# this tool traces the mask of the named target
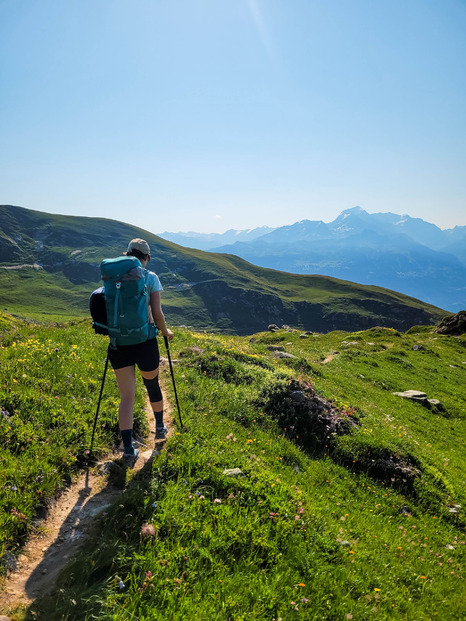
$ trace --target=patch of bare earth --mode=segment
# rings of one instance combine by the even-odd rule
[[[122,449],[108,455],[89,470],[80,475],[51,506],[46,517],[39,526],[38,533],[32,536],[17,560],[16,567],[10,570],[1,588],[0,599],[0,613],[7,614],[31,604],[37,596],[52,590],[61,571],[78,550],[95,525],[95,518],[111,506],[124,491],[121,485],[112,484],[109,474],[113,469],[122,471]],[[155,420],[149,403],[147,400],[146,413],[150,433],[144,443],[136,444],[139,448],[139,456],[135,463],[130,465],[132,472],[139,471],[164,448],[165,440],[155,440]],[[168,438],[173,434],[173,418],[172,409],[164,390],[164,421],[168,429]],[[162,357],[161,364],[167,363]],[[0,617],[1,621],[9,617]]]

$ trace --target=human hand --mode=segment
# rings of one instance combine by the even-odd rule
[[[167,328],[166,334],[163,334],[164,338],[166,338],[170,341],[173,340],[174,336],[173,332],[171,330]]]

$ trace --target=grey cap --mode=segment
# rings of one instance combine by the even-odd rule
[[[138,238],[131,240],[128,246],[127,250],[127,254],[130,254],[132,250],[138,250],[144,254],[145,255],[150,255],[151,253],[149,245],[145,240]]]

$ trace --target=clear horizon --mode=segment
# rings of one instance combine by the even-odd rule
[[[332,221],[344,210],[359,205],[369,213],[390,212],[427,220],[443,229],[466,225],[466,37],[466,3],[459,0],[395,2],[388,4],[338,0],[233,0],[229,3],[149,0],[40,0],[4,0],[0,4],[0,69],[2,76],[0,182],[0,202],[46,212],[112,218],[156,232],[190,231],[208,233],[290,225],[305,219]]]

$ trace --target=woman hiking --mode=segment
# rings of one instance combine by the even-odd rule
[[[163,399],[158,378],[160,357],[156,338],[152,338],[144,342],[133,345],[122,345],[108,348],[108,357],[115,374],[120,394],[119,415],[119,423],[124,449],[124,458],[136,460],[139,452],[133,445],[133,413],[136,391],[136,385],[135,366],[137,365],[142,376],[149,398],[155,419],[156,427],[155,435],[156,439],[164,439],[168,431],[163,421]],[[157,275],[153,272],[147,270],[145,276],[146,285],[149,296],[149,304],[148,313],[150,322],[155,324],[164,337],[169,340],[173,340],[173,332],[167,328],[164,315],[161,306],[161,296],[162,286]],[[150,246],[145,240],[137,238],[129,243],[126,255],[136,257],[145,269],[150,259]]]

